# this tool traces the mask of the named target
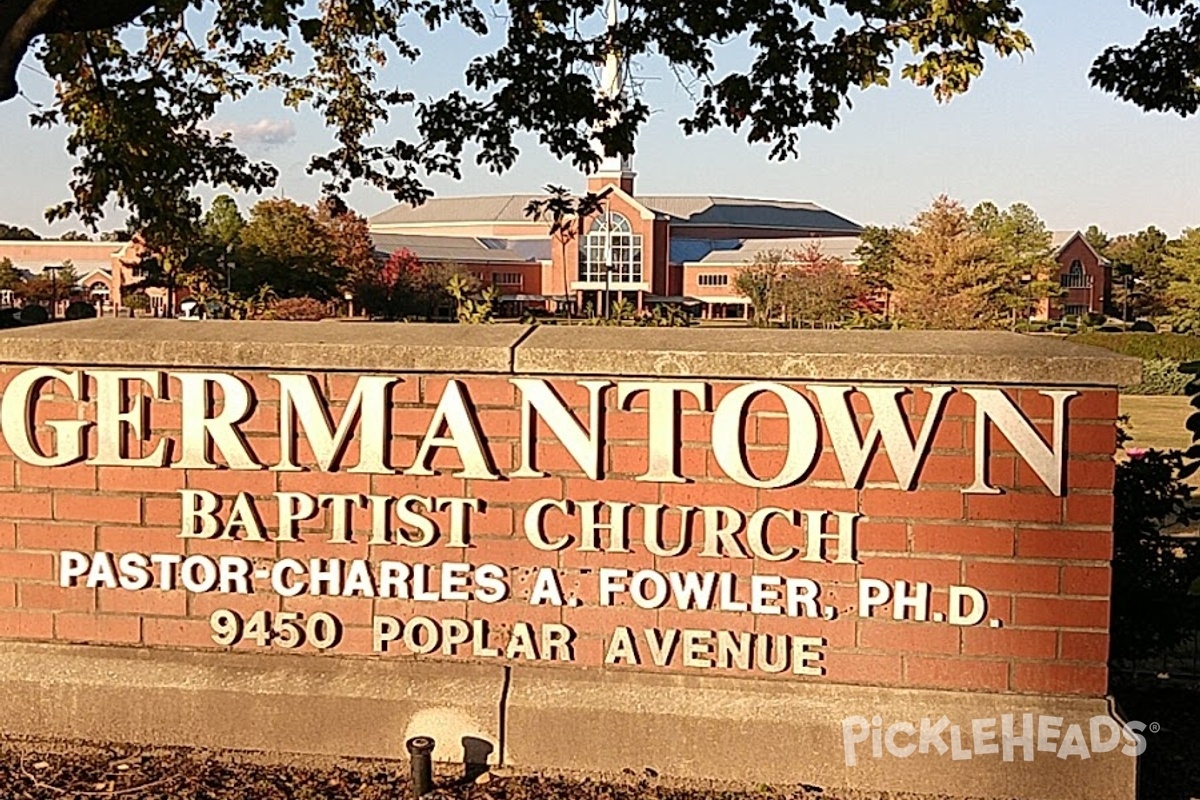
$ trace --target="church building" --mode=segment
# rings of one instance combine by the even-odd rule
[[[396,206],[368,220],[377,249],[384,255],[406,248],[425,263],[455,263],[477,274],[486,284],[496,286],[509,312],[526,306],[556,309],[566,303],[578,312],[590,307],[599,311],[622,299],[641,309],[661,303],[689,305],[707,317],[744,317],[747,301],[733,289],[736,272],[763,250],[792,250],[818,243],[824,250],[851,260],[861,228],[855,222],[807,201],[738,198],[715,195],[662,196],[637,194],[632,158],[605,155],[597,172],[587,178],[586,190],[602,197],[599,212],[571,225],[572,232],[551,238],[549,220],[532,218],[525,211],[537,195],[517,195],[433,198],[419,207]],[[618,54],[610,52],[602,73],[600,91],[610,96],[623,94],[627,71]],[[616,23],[617,0],[609,0],[609,23]]]

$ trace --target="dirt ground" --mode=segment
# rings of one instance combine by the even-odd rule
[[[283,762],[253,755],[161,748],[38,741],[0,740],[0,796],[5,800],[322,800],[406,800],[411,796],[407,763],[293,757]],[[865,795],[813,786],[736,786],[672,782],[653,774],[627,772],[604,780],[570,775],[529,775],[499,770],[469,781],[461,766],[439,765],[433,800],[867,800]],[[1133,687],[1116,687],[1115,692],[1126,718],[1158,725],[1158,731],[1147,735],[1148,744],[1140,765],[1140,797],[1146,800],[1200,800],[1200,688],[1142,682]],[[938,800],[929,796],[889,793],[886,800]]]

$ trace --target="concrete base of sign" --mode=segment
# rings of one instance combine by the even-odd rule
[[[998,720],[1005,714],[1061,717],[1055,746],[1072,723],[1080,724],[1087,742],[1090,718],[1113,716],[1104,700],[877,688],[813,682],[790,682],[472,664],[366,660],[248,653],[198,653],[120,648],[0,643],[0,695],[11,699],[0,707],[0,734],[238,749],[279,753],[405,758],[404,739],[417,734],[435,737],[438,761],[502,762],[519,769],[610,772],[651,767],[664,776],[852,788],[866,794],[906,792],[986,798],[1017,797],[1033,800],[1115,800],[1135,797],[1136,759],[1114,750],[1083,759],[1039,751],[1026,763],[1019,746],[1011,763],[996,754],[955,761],[951,752],[873,757],[870,737],[856,746],[857,765],[847,766],[842,727],[846,717],[879,718],[884,732],[893,722],[936,723],[943,715],[961,728],[961,747],[972,747],[972,720]],[[940,738],[950,746],[949,729]]]
[[[435,737],[437,761],[499,762],[499,712],[505,679],[504,668],[469,664],[443,665],[432,663],[373,661],[246,653],[205,653],[117,648],[24,644],[0,642],[0,696],[8,699],[0,705],[0,734],[358,757],[407,758],[405,740],[418,734]]]

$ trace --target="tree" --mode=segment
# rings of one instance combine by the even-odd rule
[[[0,240],[36,241],[42,238],[29,228],[16,226],[0,223]]]
[[[1171,111],[1186,117],[1200,110],[1200,4],[1194,0],[1130,0],[1133,4],[1152,16],[1178,14],[1178,19],[1172,27],[1152,27],[1137,45],[1126,47],[1115,45],[1106,49],[1095,61],[1089,75],[1093,84],[1147,111]]]
[[[751,324],[758,326],[765,326],[782,314],[780,287],[786,273],[787,254],[781,250],[770,250],[756,253],[752,263],[739,269],[734,281],[734,290],[749,301],[751,313]]]
[[[964,207],[958,202],[943,196],[935,200],[931,208],[918,215],[910,229],[901,232],[895,240],[896,262],[893,278],[895,305],[894,315],[905,326],[918,328],[967,329],[997,327],[1004,319],[1003,311],[988,304],[996,289],[996,243],[980,231]]]
[[[1111,243],[1111,240],[1107,233],[1102,230],[1098,226],[1093,224],[1084,232],[1083,237],[1087,242],[1097,253],[1103,257],[1107,257],[1107,251]]]
[[[1200,333],[1200,227],[1185,230],[1180,238],[1169,242],[1163,264],[1171,277],[1164,293],[1167,320],[1175,331],[1195,334]]]
[[[225,193],[214,198],[203,220],[203,235],[215,245],[229,249],[233,248],[237,244],[239,236],[246,223],[234,199]]]
[[[866,226],[860,235],[861,243],[855,251],[855,255],[859,260],[858,275],[868,288],[878,292],[892,290],[891,278],[895,267],[895,240],[898,234],[898,229],[878,226]]]
[[[991,203],[981,203],[971,212],[974,228],[993,242],[994,272],[992,276],[994,288],[987,305],[1016,320],[1029,318],[1032,307],[1038,300],[1060,293],[1058,278],[1059,266],[1052,252],[1052,235],[1033,209],[1026,204],[1016,203],[1002,211]]]
[[[1135,234],[1125,234],[1114,239],[1107,250],[1107,257],[1114,263],[1114,273],[1122,278],[1114,292],[1114,302],[1123,307],[1127,304],[1135,317],[1155,317],[1164,313],[1166,292],[1171,279],[1165,264],[1168,239],[1166,234],[1153,225]]]
[[[24,277],[15,267],[9,257],[0,258],[0,290],[16,291],[20,288],[24,281]]]
[[[57,89],[54,105],[33,116],[36,125],[67,125],[69,151],[79,160],[69,200],[50,211],[54,219],[74,214],[92,226],[112,199],[130,212],[154,247],[179,238],[175,229],[200,217],[191,189],[201,184],[257,191],[274,183],[275,168],[248,159],[229,137],[207,126],[219,106],[264,89],[278,90],[287,108],[313,108],[332,130],[333,150],[313,157],[309,169],[329,176],[327,190],[345,193],[355,181],[377,186],[402,201],[419,202],[430,194],[423,181],[428,174],[459,175],[467,151],[494,172],[512,167],[522,135],[531,133],[557,157],[591,169],[599,163],[595,136],[607,154],[629,154],[650,109],[641,97],[609,97],[594,91],[594,69],[612,49],[631,60],[650,53],[703,86],[680,126],[689,134],[724,126],[744,132],[750,141],[769,145],[774,159],[795,156],[802,126],[834,126],[853,92],[888,83],[898,57],[902,76],[945,100],[968,89],[990,55],[1008,56],[1030,49],[1015,0],[862,3],[857,0],[817,0],[794,4],[757,0],[729,0],[665,5],[657,0],[624,0],[624,17],[613,32],[602,30],[596,1],[510,3],[495,17],[491,5],[458,0],[300,2],[296,0],[10,0],[0,10],[0,101],[16,96],[17,68],[29,48]],[[389,61],[418,59],[420,52],[408,37],[416,26],[434,29],[453,22],[500,44],[463,65],[467,89],[424,101],[390,85]],[[749,62],[721,72],[715,54],[735,38],[748,42]],[[413,136],[390,141],[380,136],[403,112],[412,115]],[[505,20],[501,37],[489,29],[498,16]],[[837,28],[822,23],[827,17],[841,20]]]
[[[310,297],[320,300],[329,300],[338,297],[340,287],[344,285],[346,270],[337,263],[335,249],[328,232],[311,208],[285,199],[270,199],[259,202],[252,210],[249,221],[241,231],[237,275],[240,288],[244,294],[269,286],[279,298]]]
[[[585,234],[585,228],[590,218],[600,212],[602,202],[610,190],[606,189],[600,193],[588,192],[579,197],[572,196],[564,186],[546,185],[545,190],[549,197],[531,200],[524,209],[525,216],[550,223],[549,236],[559,242],[564,284],[563,304],[569,319],[572,305],[569,296],[570,277],[568,273],[567,249],[572,241],[581,240]]]
[[[777,291],[785,319],[794,324],[834,327],[846,323],[860,304],[866,289],[863,283],[840,259],[823,253],[819,245],[812,244],[791,252],[787,256],[787,265]]]
[[[373,240],[370,235],[368,222],[365,218],[351,211],[345,204],[334,198],[326,198],[318,204],[316,215],[318,222],[324,227],[330,242],[334,261],[344,274],[344,285],[340,288],[348,290],[358,283],[362,275],[375,273],[379,268],[379,261]]]
[[[91,237],[86,232],[70,230],[66,232],[59,237],[58,238],[62,241],[82,241],[84,242],[91,241]]]

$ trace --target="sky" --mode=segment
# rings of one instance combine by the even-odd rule
[[[900,80],[855,95],[854,106],[831,131],[815,127],[802,132],[799,160],[769,161],[766,146],[749,147],[740,135],[724,131],[688,137],[677,126],[691,107],[687,92],[663,64],[650,60],[635,65],[642,91],[653,112],[636,145],[637,192],[648,194],[714,194],[813,201],[862,224],[904,225],[942,193],[971,205],[987,199],[1003,206],[1018,201],[1031,205],[1052,229],[1083,229],[1094,223],[1112,234],[1139,230],[1152,223],[1172,235],[1200,224],[1200,118],[1144,112],[1090,86],[1086,75],[1094,57],[1110,44],[1134,44],[1154,22],[1122,0],[1024,0],[1026,29],[1036,50],[1022,58],[992,59],[968,93],[941,105],[926,91]],[[80,227],[78,223],[46,224],[43,210],[66,197],[73,161],[65,151],[66,131],[29,128],[30,102],[18,98],[0,105],[0,222],[31,227],[44,235]],[[273,96],[261,96],[223,107],[213,126],[231,129],[250,155],[277,164],[283,178],[277,192],[307,203],[319,198],[321,178],[303,173],[308,157],[329,145],[330,137],[317,115],[284,109]],[[548,182],[582,189],[584,177],[527,139],[518,166],[498,177],[468,162],[461,182],[437,176],[428,182],[438,195],[536,193]],[[418,63],[389,73],[421,97],[437,96],[460,85],[463,64],[489,44],[464,31],[448,29],[418,38],[426,53]],[[386,194],[363,186],[345,198],[360,213],[371,215],[393,205]],[[19,74],[25,94],[34,101],[49,100],[52,87],[30,59]],[[120,227],[124,218],[117,211],[102,228]],[[383,134],[402,135],[407,127],[400,120]],[[237,196],[244,208],[257,198]]]

